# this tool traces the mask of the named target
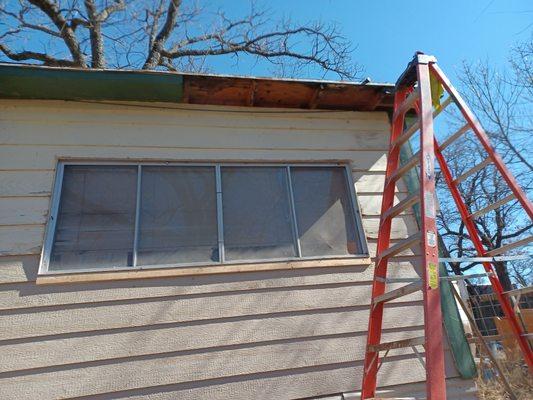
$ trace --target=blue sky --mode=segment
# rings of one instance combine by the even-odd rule
[[[375,82],[394,82],[417,49],[436,56],[441,66],[453,81],[457,69],[463,61],[489,60],[493,65],[504,66],[512,45],[527,39],[533,34],[533,2],[529,0],[347,0],[256,0],[258,8],[267,8],[272,15],[271,29],[279,21],[289,18],[296,24],[305,24],[312,21],[320,20],[326,23],[336,23],[343,34],[356,48],[352,59],[365,68],[359,78],[369,77]],[[251,57],[239,56],[239,64],[231,56],[211,57],[206,63],[211,73],[263,76],[272,76],[274,72],[271,64],[266,61],[256,62]],[[184,0],[185,7],[195,2],[206,7],[207,11],[223,10],[227,15],[236,19],[248,15],[250,8],[251,0]],[[15,43],[9,43],[16,49],[43,51],[50,38],[33,32],[30,37],[26,34],[16,37]],[[196,28],[204,32],[211,29],[211,14],[205,14]],[[54,40],[51,49],[59,51],[56,55],[69,58],[66,48],[60,41]],[[321,79],[323,73],[317,69],[312,69],[297,77]],[[337,75],[331,73],[326,75],[326,79],[338,79]],[[18,11],[17,2],[6,2]],[[144,53],[146,44],[142,42],[139,52]],[[113,56],[108,40],[108,58]],[[140,54],[140,65],[145,61]],[[137,3],[132,2],[132,11]]]
[[[337,22],[348,39],[358,46],[353,55],[354,59],[365,67],[363,75],[371,77],[373,81],[394,82],[416,50],[435,55],[444,71],[453,79],[455,71],[464,59],[471,62],[488,59],[495,65],[503,66],[514,43],[527,39],[533,31],[533,2],[526,0],[447,0],[436,1],[408,0],[403,1],[385,0],[272,0],[262,2],[277,16],[290,16],[294,21],[304,22],[318,19]],[[263,76],[270,74],[268,65],[242,62],[237,66],[221,58],[210,62],[215,72],[221,73]],[[236,14],[245,13],[249,8],[249,0],[217,1],[211,3]]]

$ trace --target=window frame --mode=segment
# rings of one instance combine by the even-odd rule
[[[138,271],[142,270],[197,267],[222,267],[230,265],[305,261],[335,259],[357,259],[369,257],[367,241],[362,222],[362,217],[354,184],[351,163],[347,162],[326,162],[270,161],[261,163],[253,162],[228,162],[224,161],[202,162],[194,162],[176,161],[172,162],[121,160],[58,160],[51,196],[51,203],[46,226],[39,267],[38,275],[56,275],[121,271]],[[79,166],[103,165],[130,166],[137,166],[136,208],[135,213],[134,240],[132,244],[133,266],[110,266],[102,267],[56,270],[49,270],[50,257],[55,237],[57,220],[61,198],[65,167],[70,165]],[[215,175],[216,206],[217,216],[216,220],[218,239],[219,261],[144,265],[135,265],[137,257],[139,238],[139,225],[142,166],[168,166],[213,167]],[[225,260],[224,248],[223,205],[221,167],[278,167],[286,169],[289,200],[289,205],[291,212],[291,227],[293,234],[296,256],[279,258],[259,259]],[[291,171],[291,167],[331,167],[344,168],[345,180],[357,237],[358,247],[362,253],[342,255],[302,256],[294,199]]]

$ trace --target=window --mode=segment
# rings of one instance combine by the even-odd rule
[[[366,253],[347,169],[341,166],[309,165],[157,165],[153,164],[105,165],[74,165],[60,164],[50,223],[43,254],[42,271],[47,272],[140,268],[285,260],[362,255]]]
[[[146,265],[179,263],[219,261],[217,229],[215,167],[173,167],[147,166],[142,168],[138,244],[136,265]]]
[[[222,167],[222,187],[224,240],[225,256],[227,260],[283,258],[293,257],[297,255],[293,233],[294,229],[291,213],[288,185],[287,169],[282,167]]]
[[[61,200],[57,221],[54,243],[50,258],[50,270],[82,269],[107,265],[120,267],[131,265],[132,249],[134,238],[136,186],[137,178],[137,168],[133,166],[69,166],[64,169]]]
[[[343,168],[299,167],[293,167],[291,173],[293,185],[294,199],[302,256],[341,255],[356,254],[358,250],[355,231],[355,220],[350,195],[347,189],[345,172]]]

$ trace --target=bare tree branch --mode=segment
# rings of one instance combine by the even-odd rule
[[[4,44],[0,43],[0,50],[7,56],[11,59],[15,61],[19,61],[34,60],[42,61],[44,65],[50,66],[67,67],[73,67],[78,65],[72,61],[63,59],[57,59],[50,56],[48,54],[29,51],[14,52]]]
[[[165,22],[161,29],[151,44],[146,60],[143,66],[143,69],[154,69],[160,64],[163,48],[170,35],[175,27],[181,0],[170,0],[169,3]]]
[[[261,14],[252,14],[248,20],[228,21],[227,25],[215,32],[187,38],[176,44],[169,50],[162,50],[162,55],[169,59],[188,57],[210,56],[245,53],[267,59],[272,62],[280,62],[275,60],[290,59],[305,64],[316,64],[326,71],[332,71],[345,78],[353,78],[357,69],[347,67],[350,51],[334,27],[327,28],[320,24],[313,26],[299,27],[293,28],[288,25],[282,26],[280,30],[255,35],[256,28],[259,23],[255,20]],[[295,46],[292,42],[298,38],[306,38],[311,42],[310,51],[306,53],[294,50]],[[207,42],[208,46],[201,48],[190,46],[202,42]],[[235,28],[245,28],[239,31],[234,32]]]
[[[355,78],[360,68],[351,61],[353,47],[339,32],[336,26],[317,22],[302,24],[294,24],[289,20],[273,21],[273,15],[256,7],[252,0],[250,12],[242,17],[228,17],[224,12],[211,10],[208,6],[201,7],[193,0],[139,0],[128,2],[124,0],[70,0],[62,2],[55,0],[20,0],[0,6],[0,13],[8,22],[0,26],[0,41],[8,51],[4,56],[15,61],[35,61],[50,64],[66,63],[69,54],[73,66],[84,68],[105,68],[108,63],[120,68],[166,69],[170,70],[195,71],[209,69],[209,59],[214,56],[226,56],[228,61],[237,63],[243,57],[257,61],[265,60],[275,68],[277,75],[300,75],[304,72],[311,71],[333,72],[342,78]],[[21,41],[13,40],[24,36],[30,38],[31,49],[21,48]]]
[[[58,5],[50,0],[28,0],[29,2],[37,7],[47,15],[57,28],[61,37],[64,41],[72,56],[75,65],[83,68],[87,67],[85,54],[81,51],[80,45],[73,30],[59,10]]]

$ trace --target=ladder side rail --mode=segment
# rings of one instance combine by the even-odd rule
[[[469,124],[486,151],[493,161],[494,164],[516,197],[528,214],[533,221],[533,204],[528,198],[512,174],[508,169],[499,155],[493,148],[487,135],[482,126],[459,93],[444,74],[440,68],[433,62],[430,66],[431,71],[453,99],[466,120]]]
[[[442,317],[438,265],[438,252],[436,218],[435,188],[434,148],[433,108],[431,94],[429,62],[420,61],[416,66],[418,79],[418,89],[420,93],[419,107],[420,135],[420,198],[422,262],[422,288],[424,300],[426,376],[426,391],[428,400],[446,400],[445,364],[444,358]]]
[[[386,176],[382,200],[380,221],[376,254],[376,260],[378,260],[379,255],[389,247],[390,243],[390,236],[392,220],[384,218],[385,212],[393,206],[394,198],[395,184],[386,185],[387,179],[399,166],[399,156],[400,152],[398,147],[392,149],[392,143],[402,134],[404,122],[404,115],[400,115],[393,122],[389,145],[389,151],[386,169]],[[379,352],[371,349],[380,343],[381,337],[384,304],[380,303],[370,309],[363,375],[361,397],[363,399],[371,398],[375,396],[377,381],[377,376],[379,360]],[[372,299],[385,293],[385,282],[387,270],[388,258],[379,258],[379,262],[375,265],[372,292]],[[394,108],[397,109],[407,97],[409,89],[401,89],[395,93]]]
[[[438,143],[435,138],[435,155],[440,167],[444,180],[449,188],[455,203],[476,250],[480,257],[486,257],[486,251],[473,221],[469,217],[469,212],[456,185],[453,182],[453,178],[450,170],[438,145]],[[532,370],[533,362],[533,356],[527,340],[523,335],[525,333],[517,319],[509,299],[505,296],[503,288],[494,269],[492,264],[488,262],[481,263],[488,274],[488,277],[496,295],[516,337],[530,370]]]

